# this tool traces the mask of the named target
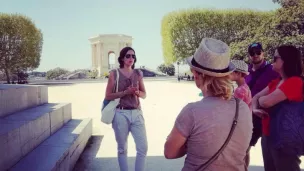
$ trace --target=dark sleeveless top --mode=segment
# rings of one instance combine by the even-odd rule
[[[140,70],[136,69],[133,70],[133,72],[129,78],[127,77],[118,69],[119,75],[118,88],[118,92],[124,91],[125,90],[130,86],[136,87],[139,88],[139,82],[142,78],[142,73]],[[125,95],[124,97],[120,98],[120,102],[119,106],[121,107],[136,108],[140,108],[140,103],[139,99],[136,95],[130,94],[132,95]],[[116,80],[117,76],[116,74],[116,70],[112,70],[111,72],[115,72],[114,73],[115,84],[113,92],[115,91],[116,85]]]

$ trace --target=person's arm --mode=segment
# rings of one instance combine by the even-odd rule
[[[116,83],[116,81],[114,77],[114,74],[115,70],[114,72],[110,72],[106,89],[105,99],[108,100],[113,100],[115,99],[124,97],[125,95],[133,93],[132,91],[128,89],[120,92],[114,93],[112,92]]]
[[[135,92],[136,95],[141,98],[144,99],[146,98],[146,92],[143,80],[143,75],[141,71],[140,72],[139,86],[139,90]]]
[[[266,96],[259,98],[259,102],[262,108],[269,108],[287,99],[293,101],[297,101],[297,100],[302,98],[302,94],[303,94],[302,90],[303,86],[303,82],[301,78],[299,77],[293,77],[286,79],[276,90]]]
[[[177,128],[173,127],[173,128],[170,134],[167,139],[166,144],[165,142],[164,154],[167,160],[168,159],[174,159],[182,157],[186,154],[186,138],[181,134]]]
[[[263,96],[267,95],[269,91],[269,87],[264,88],[261,92],[260,92],[255,95],[252,100],[252,110],[259,109],[259,103],[258,99]]]
[[[246,92],[243,90],[245,89],[243,89],[239,87],[237,88],[236,89],[234,93],[234,97],[235,97],[244,101]]]
[[[191,133],[194,128],[194,122],[193,113],[190,106],[188,105],[186,106],[185,106],[177,117],[173,128],[171,132],[168,137],[164,147],[164,154],[167,159],[174,159],[179,158],[185,155],[187,152],[186,142]]]
[[[261,97],[265,95],[269,92],[269,88],[267,87],[265,88],[260,92],[253,97],[252,102],[252,110],[253,114],[261,118],[262,118],[267,115],[268,115],[268,113],[262,109],[260,109],[259,101],[258,101],[260,97]]]
[[[260,97],[258,100],[261,107],[265,108],[269,108],[287,99],[286,95],[279,89],[276,89],[276,90],[268,95]]]

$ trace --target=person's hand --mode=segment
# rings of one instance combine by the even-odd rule
[[[140,96],[140,91],[138,90],[136,90],[135,93],[136,96]]]
[[[261,118],[268,117],[268,113],[265,111],[261,109],[253,109],[253,114],[255,114],[255,115],[260,117]]]
[[[126,95],[135,94],[135,92],[137,89],[138,88],[132,87],[128,87],[124,92]]]
[[[133,88],[134,93],[133,94],[137,96],[141,95],[140,94],[140,92],[138,88],[138,87],[131,86],[132,90]]]

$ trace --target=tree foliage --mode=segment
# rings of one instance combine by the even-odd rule
[[[297,5],[298,2],[302,0],[271,0],[275,3],[279,3],[282,7],[285,7]]]
[[[165,64],[161,64],[161,65],[157,67],[157,70],[161,72],[170,76],[174,76],[175,74],[175,66],[172,64],[167,65]]]
[[[214,38],[219,39],[229,44],[243,38],[239,36],[239,33],[246,28],[251,29],[256,29],[262,20],[270,18],[273,12],[261,12],[249,10],[217,10],[195,9],[191,9],[189,10],[184,10],[170,13],[163,18],[161,31],[162,37],[163,53],[164,59],[166,64],[172,63],[177,61],[177,59],[184,58],[193,55],[193,54],[201,41],[203,37],[210,37]]]
[[[89,72],[89,77],[94,79],[98,77],[98,70],[94,69]]]
[[[240,37],[245,37],[245,39],[231,43],[230,45],[231,49],[231,54],[234,58],[247,60],[248,59],[243,57],[247,56],[247,49],[249,44],[253,42],[257,41],[262,43],[268,60],[273,56],[275,50],[279,45],[286,44],[291,44],[296,46],[304,53],[304,14],[302,11],[304,11],[304,0],[299,0],[299,4],[293,5],[285,6],[275,11],[272,17],[264,20],[258,28],[254,30],[246,29],[241,33],[240,32]]]
[[[0,68],[4,70],[7,78],[7,82],[10,83],[10,74],[17,71],[25,71],[34,69],[39,66],[43,40],[41,30],[37,29],[34,23],[27,17],[22,15],[16,14],[8,14],[0,13]]]
[[[11,73],[10,76],[10,80],[15,83],[16,80],[18,84],[23,83],[24,83],[25,80],[26,82],[29,76],[29,74],[24,71],[20,71],[20,70],[17,72]],[[5,73],[0,71],[0,81],[6,81],[7,79],[6,75]]]
[[[50,79],[54,79],[62,75],[69,73],[69,71],[65,69],[57,67],[57,68],[49,70],[48,72],[47,70],[46,77],[46,78],[50,80]]]
[[[289,1],[277,1],[283,6],[275,11],[264,12],[247,10],[236,10],[232,11],[222,10],[187,10],[174,12],[167,15],[163,18],[162,25],[163,50],[165,62],[167,63],[172,63],[181,58],[185,58],[191,55],[193,55],[200,42],[203,37],[212,37],[226,42],[231,48],[231,56],[236,59],[243,59],[247,62],[247,46],[253,42],[262,42],[267,58],[271,58],[277,46],[284,44],[292,44],[296,46],[304,53],[304,0],[291,0]]]
[[[5,81],[6,80],[6,76],[4,72],[0,70],[0,81]]]

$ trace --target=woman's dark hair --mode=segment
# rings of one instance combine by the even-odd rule
[[[288,78],[294,76],[296,76],[301,77],[302,75],[303,69],[301,52],[294,46],[290,45],[282,45],[277,48],[278,53],[283,61],[283,69],[284,73]]]
[[[132,50],[134,53],[135,55],[135,50],[133,48],[129,47],[124,47],[120,52],[120,54],[118,58],[118,61],[120,65],[120,68],[123,68],[124,66],[124,60],[123,60],[129,50]],[[137,60],[135,56],[134,60],[134,64],[132,65],[132,69],[136,68],[135,67],[135,64]]]

